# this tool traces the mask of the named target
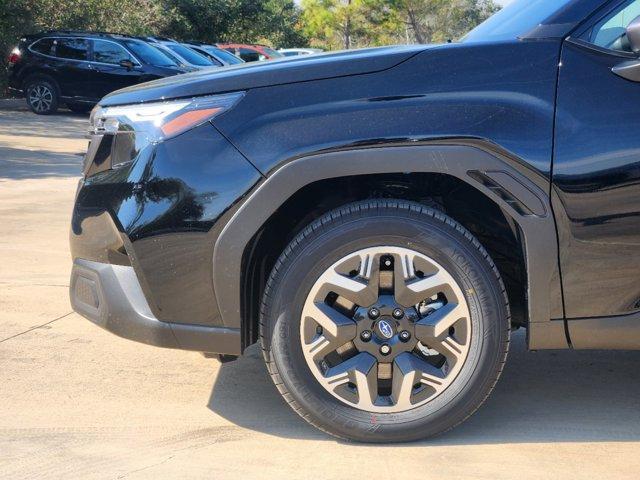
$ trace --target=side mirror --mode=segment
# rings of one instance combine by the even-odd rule
[[[131,60],[127,59],[124,59],[119,62],[119,64],[120,66],[125,68],[128,70],[129,70],[133,69],[134,65],[134,64]]]
[[[626,30],[626,36],[632,51],[637,54],[640,53],[640,16],[638,16],[627,25]]]

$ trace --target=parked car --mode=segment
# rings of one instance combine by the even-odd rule
[[[310,48],[291,48],[287,49],[279,49],[278,52],[287,57],[293,56],[308,55],[322,53],[323,51],[322,49]]]
[[[201,68],[187,63],[184,59],[175,54],[172,50],[167,48],[163,46],[157,42],[148,42],[152,47],[161,51],[165,55],[172,59],[178,66],[186,72],[190,72],[200,70]]]
[[[64,104],[73,111],[82,112],[89,111],[101,97],[115,90],[132,85],[185,72],[169,58],[138,39],[117,34],[65,31],[49,31],[34,35],[25,36],[10,55],[8,73],[9,89],[15,93],[24,95],[31,110],[38,114],[50,114],[56,111],[60,104]]]
[[[237,64],[246,63],[242,59],[226,50],[224,50],[215,46],[197,42],[190,42],[183,44],[186,46],[203,55],[208,57],[211,61],[220,66],[232,65]]]
[[[239,57],[246,62],[250,62],[277,59],[284,57],[281,53],[267,46],[256,44],[241,44],[227,43],[225,44],[217,44],[218,47],[227,51]]]
[[[640,1],[570,0],[543,2],[516,0],[455,43],[346,51],[159,81],[114,92],[103,99],[92,116],[92,136],[73,213],[71,240],[73,266],[70,287],[72,308],[100,326],[123,337],[159,346],[216,353],[228,361],[259,341],[271,376],[287,403],[308,422],[338,437],[371,442],[407,441],[442,433],[468,418],[490,394],[505,364],[511,329],[526,328],[529,349],[640,349],[640,210],[638,154],[640,147]]]
[[[173,40],[159,37],[147,37],[146,40],[148,41],[154,46],[162,50],[171,52],[172,55],[178,58],[180,62],[185,64],[193,68],[201,70],[201,69],[220,66],[215,61],[215,63],[207,56],[201,54],[184,45]]]

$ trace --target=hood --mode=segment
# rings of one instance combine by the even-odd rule
[[[211,69],[156,80],[112,92],[101,100],[100,105],[107,106],[156,101],[175,98],[197,96],[314,80],[378,72],[395,66],[429,47],[425,45],[412,45],[361,49],[306,56],[292,57],[269,61],[246,63]]]

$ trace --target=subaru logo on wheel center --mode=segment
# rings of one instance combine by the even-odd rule
[[[378,323],[378,329],[382,336],[386,338],[386,339],[390,339],[393,335],[394,334],[393,329],[391,325],[388,321],[384,320],[380,320]]]

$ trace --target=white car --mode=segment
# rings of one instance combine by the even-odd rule
[[[323,51],[322,49],[310,48],[291,48],[287,49],[279,49],[278,51],[282,54],[287,57],[305,55],[309,55],[313,54],[322,53]]]

